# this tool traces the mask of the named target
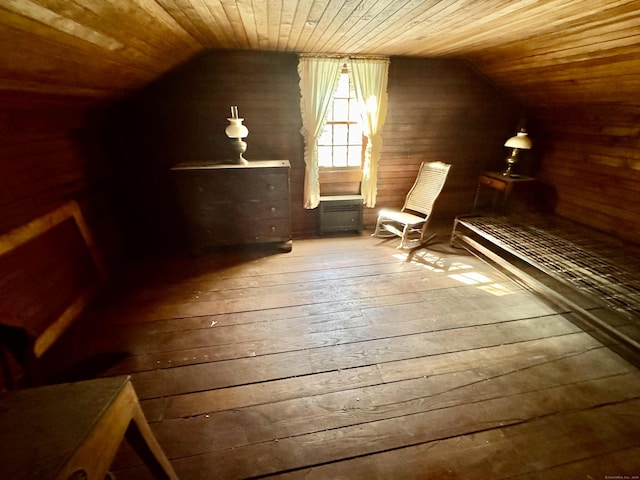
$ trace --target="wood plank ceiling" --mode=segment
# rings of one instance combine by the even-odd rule
[[[299,52],[400,55],[427,57],[456,57],[468,60],[499,86],[514,94],[524,105],[600,103],[640,103],[640,1],[616,0],[211,0],[4,0],[0,5],[0,89],[90,96],[105,99],[120,98],[205,49],[242,49]]]

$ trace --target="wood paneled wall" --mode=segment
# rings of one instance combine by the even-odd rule
[[[531,111],[536,125],[532,132],[536,154],[540,159],[540,179],[546,185],[545,196],[549,208],[557,214],[625,240],[639,243],[640,233],[640,105],[603,105],[572,107],[541,108]]]
[[[224,133],[230,106],[237,105],[249,131],[246,159],[287,159],[291,161],[292,229],[296,237],[318,234],[317,210],[303,210],[302,205],[304,170],[296,54],[274,52],[209,51],[167,75],[114,110],[108,140],[123,198],[121,211],[132,240],[142,248],[170,245],[180,214],[173,194],[169,168],[182,161],[219,161],[230,157],[229,142]],[[388,116],[383,132],[383,149],[380,167],[378,207],[366,210],[365,225],[373,225],[379,207],[401,205],[422,160],[438,160],[453,163],[454,167],[438,208],[439,215],[450,218],[471,208],[478,173],[494,164],[501,168],[505,153],[502,143],[515,131],[520,109],[515,103],[505,99],[463,61],[393,57],[390,66]]]
[[[305,230],[308,216],[302,210],[302,194],[304,170],[297,70],[297,56],[292,54],[222,51],[214,51],[200,55],[184,66],[159,79],[113,111],[106,136],[115,171],[118,187],[122,192],[120,211],[134,251],[152,248],[171,248],[186,241],[184,230],[176,228],[182,221],[169,168],[181,162],[222,162],[232,157],[230,141],[224,132],[232,105],[236,106],[249,131],[245,156],[249,160],[288,159],[291,163],[291,187],[293,226],[297,232]]]
[[[0,95],[0,237],[45,215],[72,200],[78,203],[99,255],[113,266],[119,257],[120,245],[109,204],[112,193],[110,167],[99,137],[101,110],[91,98],[4,91]],[[21,325],[34,337],[46,331],[47,339],[54,339],[72,318],[81,311],[90,295],[75,301],[90,284],[96,270],[76,226],[68,221],[49,230],[53,220],[49,217],[43,221],[47,226],[37,237],[14,248],[14,243],[25,234],[3,237],[4,250],[11,244],[12,252],[4,254],[0,260],[0,296],[7,296],[0,303],[0,317],[4,326],[0,335],[14,336],[15,332],[4,327]],[[23,372],[16,363],[10,370],[19,384]],[[0,392],[12,383],[0,371]],[[55,323],[55,328],[48,330]]]
[[[379,169],[377,208],[365,210],[365,224],[374,225],[379,207],[401,207],[417,173],[420,163],[424,161],[440,161],[453,164],[446,184],[434,212],[434,220],[450,219],[471,210],[478,174],[485,169],[504,169],[504,141],[515,132],[521,108],[514,102],[505,97],[465,63],[457,60],[423,59],[404,57],[393,57],[391,61],[388,86],[389,100],[388,115],[383,131],[383,146]]]
[[[111,176],[109,164],[100,140],[101,109],[93,98],[52,95],[18,92],[1,92],[0,97],[0,233],[5,233],[50,211],[70,200],[78,201],[89,225],[106,255],[114,255],[118,247],[118,237],[114,232],[109,209],[109,198],[111,190]]]

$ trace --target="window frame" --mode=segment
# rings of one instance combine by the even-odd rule
[[[333,150],[332,153],[332,166],[323,166],[319,164],[319,171],[327,173],[338,173],[342,172],[346,173],[350,172],[355,173],[356,171],[361,173],[364,165],[365,150],[367,145],[368,138],[362,133],[361,138],[361,142],[358,146],[360,147],[360,160],[358,165],[335,166]],[[338,97],[334,95],[332,98],[332,104],[327,114],[333,111],[333,103],[337,100],[347,100],[350,107],[352,102],[356,102],[357,100],[353,89],[352,82],[347,65],[344,64],[340,73],[342,75],[346,75],[349,83],[349,97]],[[329,125],[359,125],[362,130],[361,119],[353,120],[349,118],[345,120],[336,121],[327,119],[325,123],[324,130]],[[347,129],[347,141],[346,145],[341,144],[337,146],[343,146],[349,149],[349,133]],[[315,145],[319,150],[322,145],[319,144],[322,133]],[[335,142],[330,145],[335,148]],[[351,111],[352,108],[347,108],[347,111]]]

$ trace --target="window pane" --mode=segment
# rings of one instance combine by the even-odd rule
[[[339,167],[344,167],[348,166],[347,161],[347,146],[335,146],[334,149],[334,157],[333,162],[334,166]]]
[[[333,118],[333,102],[332,100],[329,104],[329,107],[326,116],[327,119],[330,120]]]
[[[348,74],[342,73],[340,77],[337,89],[335,96],[336,97],[348,98],[349,94],[349,81]]]
[[[348,149],[348,166],[357,167],[361,166],[362,148],[359,146],[349,146]]]
[[[357,124],[349,124],[349,136],[348,141],[349,145],[362,145],[362,128]]]
[[[359,122],[361,121],[359,113],[359,106],[357,101],[356,100],[352,100],[348,103],[350,103],[349,108],[349,121],[355,122]]]
[[[318,146],[318,163],[319,167],[332,167],[332,146]]]
[[[318,145],[332,145],[332,125],[330,124],[326,124],[324,129],[322,133],[318,139]]]
[[[333,103],[334,113],[333,117],[334,121],[347,121],[348,117],[349,101],[346,99],[336,99]]]
[[[348,125],[344,124],[334,124],[334,132],[333,145],[348,145]]]

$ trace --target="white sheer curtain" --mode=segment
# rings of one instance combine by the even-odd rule
[[[305,165],[304,208],[311,209],[318,207],[320,194],[317,140],[324,127],[326,114],[337,86],[342,67],[346,61],[346,58],[331,57],[312,57],[302,56],[299,58],[298,71],[300,79],[302,126],[301,132],[305,140],[304,155]]]
[[[377,192],[377,181],[378,163],[382,145],[381,130],[386,118],[388,97],[387,91],[389,59],[354,58],[349,61],[348,66],[357,99],[360,104],[364,134],[369,138],[365,151],[363,174],[361,190],[366,207],[375,207]]]

